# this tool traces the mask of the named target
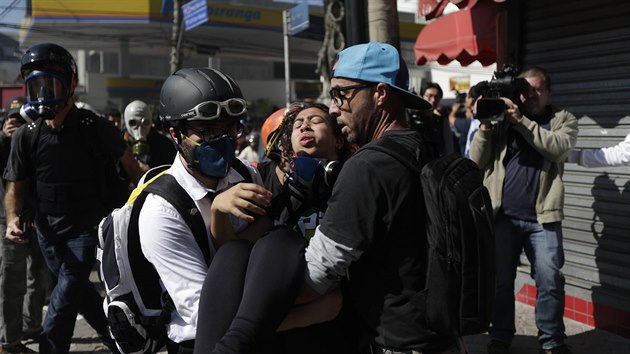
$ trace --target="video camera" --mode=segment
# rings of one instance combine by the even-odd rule
[[[483,81],[477,84],[476,88],[482,98],[477,101],[477,107],[476,118],[480,120],[502,121],[504,119],[505,103],[500,97],[507,97],[520,107],[521,105],[520,95],[528,90],[528,82],[523,78],[517,77],[518,73],[518,69],[512,65],[506,65],[503,69],[495,72],[491,81]]]

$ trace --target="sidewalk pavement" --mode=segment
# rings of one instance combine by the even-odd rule
[[[574,354],[626,354],[630,353],[630,339],[565,318],[564,320],[567,338],[566,342],[570,347]],[[510,348],[510,354],[537,354],[539,349],[537,338],[537,329],[535,325],[534,312],[534,307],[516,301],[516,328],[517,332]],[[485,354],[487,342],[489,341],[489,336],[485,334],[467,337],[465,338],[468,348],[468,354]]]
[[[566,333],[568,337],[566,342],[571,348],[574,354],[630,354],[630,339],[565,318]],[[533,307],[516,301],[516,334],[510,349],[510,354],[537,354],[539,349],[537,338],[537,329],[535,324]],[[70,352],[83,354],[94,353],[111,353],[100,341],[95,332],[82,317],[78,316],[71,345]],[[490,337],[486,334],[465,337],[468,350],[468,354],[486,354],[486,346]],[[96,271],[93,271],[90,278],[100,292],[104,292]],[[38,350],[38,345],[34,342],[27,342],[26,345],[33,350]],[[167,354],[165,350],[158,354]]]
[[[574,354],[630,354],[630,339],[619,336],[569,319],[565,319],[566,332],[568,337],[567,342],[570,346]],[[537,354],[539,346],[536,337],[537,330],[534,323],[534,307],[516,302],[516,323],[517,333],[510,349],[510,354]],[[93,329],[80,316],[77,320],[70,350],[71,353],[109,353],[106,347],[100,343]],[[469,354],[485,354],[489,338],[487,334],[465,337]],[[27,346],[37,351],[37,343],[27,342]]]

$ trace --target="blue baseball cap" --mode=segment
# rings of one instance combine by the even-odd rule
[[[355,45],[347,48],[338,53],[338,60],[332,73],[331,77],[343,78],[375,83],[384,83],[403,94],[403,101],[406,107],[417,109],[431,109],[432,105],[428,102],[416,94],[408,91],[409,81],[409,76],[408,69],[404,61],[400,56],[396,48],[386,43],[371,42],[363,44]]]

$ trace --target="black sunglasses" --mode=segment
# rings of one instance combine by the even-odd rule
[[[332,102],[335,106],[339,108],[343,105],[343,101],[345,97],[341,92],[354,89],[355,90],[359,90],[374,86],[377,84],[375,83],[368,83],[364,84],[360,84],[345,86],[340,86],[331,88],[329,92],[330,97]]]

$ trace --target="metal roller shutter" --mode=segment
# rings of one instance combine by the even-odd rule
[[[555,0],[527,0],[522,4],[520,62],[521,67],[540,66],[550,71],[552,82],[552,103],[569,111],[579,118],[579,134],[577,148],[597,148],[618,143],[630,132],[630,26],[630,2],[613,0],[577,0],[573,1]],[[563,270],[567,280],[567,293],[630,312],[630,167],[613,167],[593,169],[583,168],[571,163],[565,165],[565,218],[563,226],[566,263]]]

